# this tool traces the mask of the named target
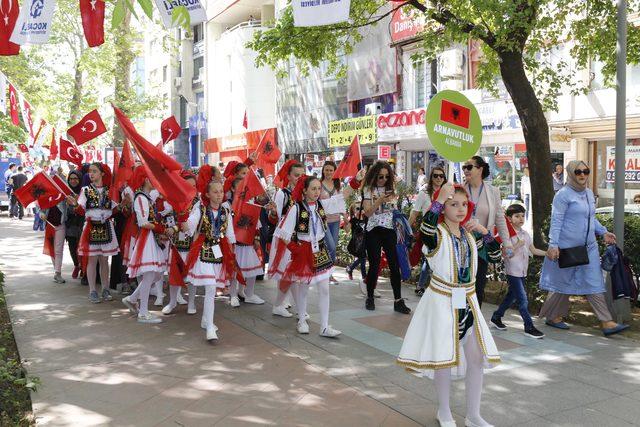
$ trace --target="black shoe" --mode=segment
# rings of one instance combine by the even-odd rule
[[[541,339],[546,335],[540,331],[533,326],[529,327],[531,328],[526,328],[524,334],[527,336],[537,339]]]
[[[349,279],[349,280],[353,280],[353,271],[348,267],[345,269],[348,275]]]
[[[256,281],[264,281],[264,275],[259,275],[257,276],[256,277]]]
[[[507,326],[501,321],[501,318],[492,317],[490,321],[493,326],[497,329],[502,331],[507,330]]]
[[[411,309],[406,306],[404,302],[404,298],[394,302],[394,311],[404,314],[409,314],[411,313]]]
[[[425,289],[423,288],[418,288],[416,289],[415,290],[415,294],[420,297],[424,295]]]
[[[365,304],[365,308],[368,310],[375,310],[375,305],[374,298],[370,297],[367,297],[366,300]]]

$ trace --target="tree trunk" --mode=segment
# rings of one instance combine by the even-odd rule
[[[131,12],[126,8],[124,19],[120,26],[115,32],[116,59],[115,64],[114,101],[115,105],[126,113],[128,113],[128,104],[131,87],[130,75],[131,71],[131,66],[135,59],[130,33]],[[114,128],[114,142],[115,146],[122,146],[124,142],[124,135],[120,127],[116,125]]]
[[[74,79],[74,83],[72,99],[69,108],[69,118],[67,124],[71,126],[76,123],[80,110],[81,102],[82,98],[83,84],[83,77],[79,59],[75,62]]]
[[[554,195],[552,181],[551,159],[550,152],[549,129],[543,109],[525,72],[522,54],[518,52],[499,53],[501,76],[514,104],[520,118],[526,145],[531,185],[531,203],[533,218],[534,242],[537,247],[542,248],[546,247],[546,240],[543,234],[543,225],[549,216]]]

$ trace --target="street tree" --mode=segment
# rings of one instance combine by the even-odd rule
[[[556,109],[559,95],[566,89],[575,93],[588,90],[589,81],[577,78],[576,69],[589,69],[590,61],[597,60],[605,63],[603,71],[610,81],[615,70],[616,12],[615,2],[608,0],[414,0],[388,3],[382,0],[351,0],[350,22],[320,27],[294,27],[291,5],[286,7],[272,27],[255,33],[248,46],[257,53],[256,64],[269,66],[279,71],[285,63],[293,58],[302,72],[325,63],[330,71],[339,75],[345,72],[344,56],[352,52],[368,26],[377,24],[402,7],[406,13],[422,15],[425,23],[422,38],[422,59],[435,59],[440,52],[457,44],[465,45],[471,40],[480,44],[482,59],[477,78],[479,86],[495,92],[500,78],[511,97],[522,124],[531,176],[535,244],[543,245],[543,224],[549,216],[553,197],[549,132],[545,111]],[[638,63],[640,58],[640,28],[628,25],[628,63]],[[574,65],[565,60],[551,61],[550,56],[562,45],[569,46]],[[630,0],[629,15],[639,10],[638,0]]]

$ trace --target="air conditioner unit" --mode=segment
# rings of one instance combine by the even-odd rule
[[[440,74],[442,78],[457,77],[464,75],[464,59],[462,50],[456,49],[452,49],[443,52],[440,57]]]
[[[174,86],[177,87],[181,87],[182,83],[182,77],[175,77],[174,80]]]
[[[461,80],[446,80],[440,82],[440,90],[447,90],[447,89],[451,90],[460,91],[464,90],[464,82]]]
[[[371,103],[365,105],[365,115],[374,115],[381,114],[382,112],[382,104],[380,103]]]

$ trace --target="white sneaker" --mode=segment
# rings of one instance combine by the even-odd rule
[[[265,302],[263,299],[258,296],[254,294],[254,295],[247,297],[245,297],[245,303],[254,304],[261,305],[259,304],[264,304]]]
[[[303,334],[309,334],[309,326],[305,319],[303,321],[298,323],[297,325],[297,329],[298,333]]]
[[[187,310],[187,314],[190,315],[195,315],[197,312],[195,305],[194,307],[188,307]]]
[[[154,305],[157,306],[162,306],[164,305],[163,301],[164,299],[164,295],[161,295],[156,298]]]
[[[239,286],[238,293],[239,297],[245,298],[245,299],[247,298],[245,293],[244,286],[237,285]]]
[[[56,272],[54,275],[53,281],[56,283],[61,284],[67,282],[62,278],[61,273],[57,272]]]
[[[188,303],[188,302],[182,295],[180,291],[177,296],[177,303],[180,305],[187,305]]]
[[[366,296],[367,295],[367,291],[366,282],[365,284],[364,280],[360,280],[359,283],[359,287],[362,294]]]
[[[320,336],[332,338],[339,336],[342,332],[338,330],[334,329],[330,326],[327,327],[320,332]]]
[[[139,323],[143,323],[154,324],[162,323],[162,319],[156,316],[149,313],[145,315],[139,314],[138,315],[137,320]]]
[[[122,298],[122,302],[128,309],[131,314],[138,314],[138,310],[136,304],[130,300],[129,296]]]
[[[230,300],[230,305],[235,308],[240,306],[240,301],[238,297],[231,297]]]
[[[290,318],[294,315],[288,311],[284,306],[280,306],[278,307],[273,307],[272,312],[272,314],[286,318]]]
[[[480,424],[476,423],[468,418],[465,418],[465,426],[468,427],[494,427],[494,426],[485,422],[484,424]]]
[[[171,314],[175,308],[177,306],[169,304],[162,308],[162,314],[167,315]]]
[[[374,289],[373,294],[374,297],[376,298],[380,298],[382,296],[380,292],[376,289]]]
[[[209,341],[218,340],[217,331],[217,330],[214,326],[206,328],[206,339]]]
[[[307,313],[305,313],[304,318],[305,321],[310,319],[310,315]],[[300,319],[300,315],[298,312],[296,316],[299,321]]]
[[[205,319],[201,320],[201,328],[206,330],[207,328],[207,326],[205,320],[203,320]],[[218,328],[214,323],[213,327],[217,332]]]

